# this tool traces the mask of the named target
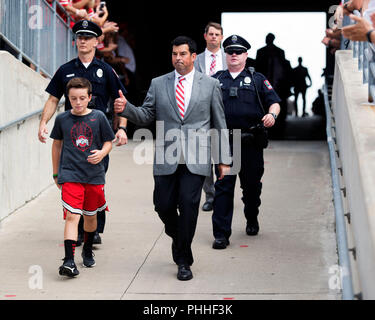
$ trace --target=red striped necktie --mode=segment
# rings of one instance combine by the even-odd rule
[[[185,80],[187,80],[182,76],[181,75],[178,79],[178,82],[176,88],[176,98],[179,111],[181,118],[184,118],[185,110],[185,96],[184,85],[181,83]]]
[[[209,74],[211,76],[215,74],[216,72],[216,56],[215,54],[211,54],[212,59],[210,67]]]

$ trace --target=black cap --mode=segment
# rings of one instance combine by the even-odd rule
[[[78,36],[85,36],[98,37],[102,35],[102,29],[96,24],[88,20],[82,20],[74,24],[72,31]]]
[[[251,48],[251,45],[243,38],[237,35],[232,35],[230,36],[224,40],[223,45],[224,51],[225,51],[230,48],[237,49],[243,49],[244,51],[245,52]]]

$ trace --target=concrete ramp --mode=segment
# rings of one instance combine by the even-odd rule
[[[91,269],[82,268],[81,247],[76,249],[76,262],[81,274],[78,278],[69,279],[58,276],[58,268],[64,255],[63,240],[63,221],[59,190],[53,185],[32,201],[1,222],[0,235],[0,299],[112,299],[117,300],[178,299],[207,300],[239,299],[340,299],[340,291],[335,285],[335,268],[337,262],[328,150],[325,142],[272,141],[265,153],[266,166],[260,220],[261,229],[258,237],[250,237],[245,234],[245,224],[240,188],[237,184],[231,245],[225,250],[218,251],[211,248],[213,239],[210,213],[200,212],[197,230],[193,244],[195,262],[192,268],[194,278],[186,283],[176,280],[177,268],[171,258],[171,241],[164,233],[163,226],[153,208],[152,200],[153,182],[151,165],[136,165],[133,159],[133,151],[137,145],[133,142],[126,146],[113,148],[107,180],[106,193],[111,211],[108,216],[102,245],[98,245],[95,250],[97,266]],[[50,154],[50,148],[46,146],[44,152]]]

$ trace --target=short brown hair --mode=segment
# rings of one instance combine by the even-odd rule
[[[189,51],[192,54],[197,52],[197,47],[196,42],[192,39],[188,37],[184,36],[177,36],[172,42],[172,46],[179,46],[184,44],[188,45]]]
[[[71,88],[83,88],[81,89],[87,88],[88,94],[89,95],[91,95],[92,91],[92,86],[90,82],[90,81],[85,78],[84,78],[77,77],[70,80],[67,85],[67,93],[69,96],[69,92]]]
[[[221,34],[223,35],[223,27],[218,23],[213,22],[209,22],[205,28],[205,33],[206,35],[210,27],[214,27],[216,29],[221,30]]]

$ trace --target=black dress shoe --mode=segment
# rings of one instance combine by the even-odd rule
[[[259,225],[257,221],[256,222],[250,223],[248,222],[246,227],[246,231],[247,235],[252,236],[254,236],[258,234],[259,230]]]
[[[183,281],[191,280],[193,277],[193,275],[191,271],[189,266],[188,265],[180,264],[182,265],[178,265],[178,268],[177,279]]]
[[[213,204],[210,202],[205,202],[203,206],[202,205],[202,210],[205,211],[212,211],[213,209]]]
[[[226,247],[230,244],[229,240],[225,239],[215,239],[212,246],[214,250],[215,249],[226,249]]]
[[[102,242],[102,240],[98,232],[96,232],[93,239],[93,244],[101,244]]]

